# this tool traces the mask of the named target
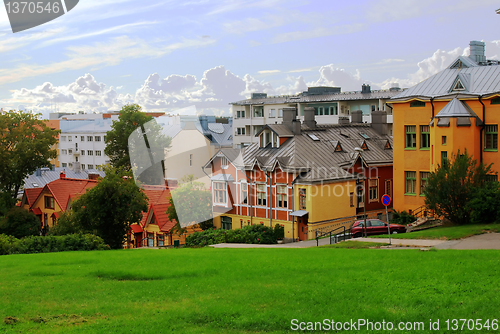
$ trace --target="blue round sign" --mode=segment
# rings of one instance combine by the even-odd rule
[[[382,201],[383,205],[388,206],[391,202],[391,197],[389,195],[385,194],[382,197]]]

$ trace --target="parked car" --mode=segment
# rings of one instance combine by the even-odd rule
[[[378,219],[367,219],[367,226],[366,230],[368,235],[383,234],[387,234],[388,232],[387,223],[384,222]],[[364,220],[358,220],[352,225],[351,230],[351,234],[355,237],[359,237],[364,235]],[[390,234],[403,233],[407,232],[405,226],[397,224],[389,224]]]

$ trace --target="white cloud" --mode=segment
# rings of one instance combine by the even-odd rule
[[[357,91],[361,90],[361,85],[367,82],[361,79],[361,75],[358,69],[355,74],[348,72],[344,69],[340,68],[337,68],[332,64],[329,65],[323,66],[319,69],[320,77],[317,81],[308,83],[309,86],[330,86],[341,87],[343,91]]]
[[[307,90],[307,85],[305,82],[304,78],[301,76],[297,77],[289,76],[288,75],[287,80],[290,83],[287,85],[282,85],[276,88],[275,90],[277,95],[294,95]]]
[[[279,73],[282,71],[278,70],[262,70],[257,72],[260,74],[270,74]]]

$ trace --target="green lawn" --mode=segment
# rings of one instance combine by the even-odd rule
[[[454,240],[459,239],[490,232],[500,232],[500,224],[486,224],[482,225],[469,225],[446,227],[439,227],[408,233],[390,235],[392,238],[399,239],[431,239]],[[387,235],[377,235],[375,236],[369,236],[375,238],[387,238]]]
[[[484,319],[497,319],[500,308],[500,251],[486,250],[468,251],[444,250],[425,252],[414,250],[349,249],[314,248],[302,249],[202,249],[135,250],[79,252],[0,256],[0,332],[17,332],[65,333],[70,331],[86,333],[275,333],[290,332],[292,318],[303,322],[330,319],[343,322],[365,318],[373,322],[424,322],[426,331],[396,331],[400,333],[427,333],[429,320],[440,320],[441,328],[435,333],[447,333],[444,320],[453,318]],[[349,332],[385,332],[359,330]]]

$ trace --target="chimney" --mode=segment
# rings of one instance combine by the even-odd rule
[[[60,172],[60,177],[61,179],[66,177],[65,171],[64,170]]]
[[[360,110],[355,110],[351,112],[351,123],[363,123],[362,116],[362,111]]]
[[[484,42],[476,41],[471,41],[470,44],[470,54],[469,58],[470,58],[477,63],[479,63],[486,62],[485,51],[485,44]]]
[[[371,93],[371,89],[370,85],[366,84],[363,84],[362,87],[362,92],[363,94],[370,93]]]
[[[283,109],[283,119],[282,124],[286,125],[289,129],[293,131],[292,124],[293,121],[296,120],[296,116],[297,110],[295,107],[286,107],[284,108]]]
[[[292,121],[292,127],[291,129],[295,136],[296,135],[300,135],[301,133],[301,121],[296,119]]]
[[[41,177],[41,169],[39,166],[36,170],[35,174],[37,177]]]
[[[339,116],[338,120],[338,124],[341,125],[346,125],[350,124],[349,121],[349,117],[347,116]]]
[[[304,108],[304,124],[308,126],[308,127],[312,129],[316,128],[315,113],[315,108],[313,107],[308,107]]]
[[[372,111],[371,115],[372,120],[371,127],[380,135],[386,135],[388,134],[387,113],[384,111]]]

